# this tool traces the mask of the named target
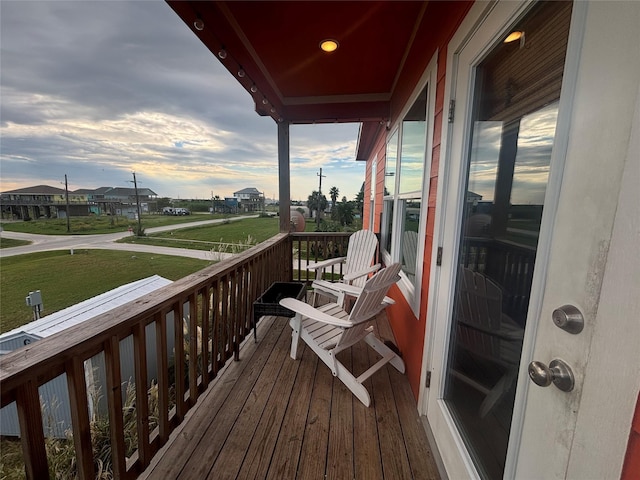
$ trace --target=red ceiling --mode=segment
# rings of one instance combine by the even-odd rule
[[[221,61],[254,98],[257,112],[294,123],[362,121],[386,121],[389,116],[389,100],[416,28],[421,20],[426,3],[415,1],[374,2],[360,1],[350,2],[264,1],[190,2],[168,0],[169,4],[190,28],[215,55],[223,48],[228,56]],[[337,51],[327,54],[319,49],[320,40],[334,38],[341,44]],[[201,18],[205,27],[200,31],[194,28],[194,20]],[[242,78],[236,76],[240,68],[247,74]],[[253,84],[259,91],[251,93]]]

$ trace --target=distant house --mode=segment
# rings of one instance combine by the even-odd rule
[[[263,194],[254,187],[246,188],[233,193],[234,197],[238,199],[238,209],[242,212],[254,212],[263,210],[264,204],[264,199]]]
[[[3,218],[20,219],[27,219],[44,217],[49,218],[66,217],[66,193],[64,189],[45,185],[40,185],[3,192],[0,196],[0,203]],[[87,195],[81,192],[68,192],[69,214],[73,216],[88,215],[91,211]]]
[[[58,218],[66,218],[67,212],[67,195],[64,189],[45,185],[39,185],[0,193],[0,203],[3,218],[17,219]],[[127,215],[136,213],[136,194],[134,188],[114,187],[101,187],[97,189],[80,189],[68,192],[69,216],[80,216],[105,213],[115,215]],[[138,188],[138,196],[142,212],[148,212],[150,203],[155,202],[158,196],[155,192],[147,188]]]

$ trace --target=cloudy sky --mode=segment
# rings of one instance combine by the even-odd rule
[[[164,1],[22,1],[0,0],[0,191],[42,184],[63,188],[64,175],[68,174],[70,190],[108,186],[129,186],[134,170],[141,185],[163,196],[178,198],[210,198],[211,194],[225,196],[245,187],[256,187],[268,198],[277,196],[277,127],[272,119],[257,116],[250,96],[231,76]],[[334,185],[351,200],[356,195],[364,179],[364,163],[354,161],[358,124],[291,126],[291,199],[305,199],[318,185],[318,168],[323,167],[323,193]]]

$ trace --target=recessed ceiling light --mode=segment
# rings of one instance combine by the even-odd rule
[[[339,43],[335,40],[331,39],[327,39],[322,41],[321,41],[319,45],[322,50],[326,52],[332,52],[336,50],[339,46]]]
[[[506,43],[510,43],[520,39],[524,34],[524,32],[520,31],[513,31],[505,38],[503,42]]]

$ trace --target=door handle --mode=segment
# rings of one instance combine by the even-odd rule
[[[571,368],[565,361],[558,359],[554,359],[548,366],[541,362],[537,361],[532,361],[528,367],[528,373],[531,380],[536,384],[543,387],[547,387],[553,383],[556,387],[565,392],[569,392],[573,390],[575,383],[574,376]]]

